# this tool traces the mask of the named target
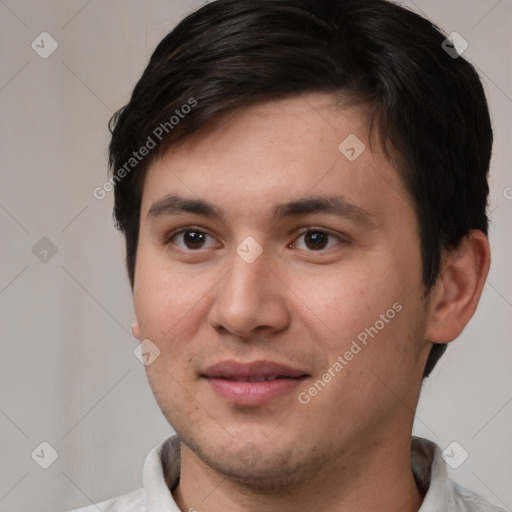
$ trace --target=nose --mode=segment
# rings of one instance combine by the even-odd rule
[[[257,259],[249,263],[236,253],[232,256],[231,267],[214,290],[214,300],[208,318],[211,326],[218,331],[228,332],[238,337],[248,340],[256,334],[262,331],[277,332],[285,329],[290,322],[290,310],[287,301],[289,290],[277,274],[278,269],[272,266],[264,251]]]

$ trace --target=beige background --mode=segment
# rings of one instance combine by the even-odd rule
[[[0,208],[1,241],[0,302],[2,349],[0,376],[0,511],[57,512],[102,500],[140,487],[142,465],[148,450],[172,433],[154,401],[141,365],[132,352],[136,345],[130,331],[132,312],[130,291],[124,269],[123,240],[111,223],[112,194],[99,201],[91,193],[106,180],[107,120],[127,99],[158,41],[184,16],[203,2],[183,0],[0,0],[0,79],[1,167]],[[415,433],[432,439],[444,448],[455,440],[469,452],[469,458],[450,476],[503,508],[512,508],[512,371],[512,272],[512,187],[512,152],[510,120],[512,115],[512,2],[508,0],[418,0],[404,3],[431,18],[447,32],[458,31],[470,44],[465,56],[478,67],[488,92],[496,136],[491,182],[491,240],[494,260],[479,310],[459,340],[454,343],[425,387],[417,415]],[[44,440],[59,453],[57,460],[45,471],[30,456]],[[56,52],[43,60],[30,45],[45,30],[59,43]],[[46,236],[58,251],[42,262],[33,249]]]

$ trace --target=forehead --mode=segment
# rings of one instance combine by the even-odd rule
[[[315,93],[264,103],[218,116],[180,144],[172,147],[149,166],[144,187],[142,215],[146,216],[152,206],[171,192],[204,200],[219,206],[229,214],[230,208],[256,215],[265,210],[270,215],[277,205],[309,195],[313,196],[339,194],[365,209],[377,214],[386,203],[391,207],[399,201],[410,202],[398,173],[384,157],[378,147],[368,145],[367,114],[365,107],[341,105],[333,95]]]

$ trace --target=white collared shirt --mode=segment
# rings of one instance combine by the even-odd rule
[[[74,512],[139,512],[181,512],[174,500],[170,490],[177,485],[180,475],[180,441],[177,435],[171,437],[153,449],[146,458],[143,473],[143,488],[113,499],[79,509]],[[427,491],[424,500],[418,512],[506,512],[491,504],[478,495],[461,487],[448,478],[446,464],[442,457],[440,448],[432,442],[418,437],[413,437],[411,447],[413,473],[419,488]]]

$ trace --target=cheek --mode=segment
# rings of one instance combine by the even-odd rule
[[[206,295],[211,286],[208,286],[208,278],[200,279],[175,269],[167,267],[163,258],[153,257],[146,257],[142,251],[137,264],[137,270],[133,296],[134,308],[143,336],[153,341],[162,343],[178,332],[182,332],[194,317],[201,313],[201,307],[205,303]]]
[[[316,331],[316,338],[323,341],[323,348],[329,355],[331,363],[351,349],[354,355],[348,354],[351,368],[383,367],[396,369],[397,361],[408,362],[408,368],[415,357],[420,346],[422,313],[410,292],[409,279],[405,272],[400,273],[396,263],[382,259],[379,265],[372,266],[346,267],[328,275],[289,276],[290,282],[297,284],[292,288],[299,299],[295,313],[303,316],[303,322]]]
[[[146,372],[147,378],[155,399],[160,409],[171,425],[176,431],[187,429],[194,425],[200,430],[204,428],[204,410],[196,399],[197,391],[194,382],[187,380],[187,373],[180,373],[184,370],[180,365],[172,366],[172,361],[163,357],[159,357],[151,365],[146,367]]]
[[[366,327],[372,324],[394,303],[393,292],[383,279],[376,286],[378,272],[374,268],[359,266],[361,267],[348,266],[329,273],[304,275],[304,273],[289,277],[289,281],[293,284],[292,289],[299,300],[297,302],[305,312],[309,312],[310,318],[331,337],[338,340],[345,340],[355,336]]]
[[[391,302],[392,296],[382,296],[382,308],[372,302],[372,308],[356,304],[339,312],[337,319],[337,336],[332,336],[323,344],[323,350],[328,354],[328,364],[323,374],[311,385],[317,389],[310,388],[302,390],[311,398],[311,410],[318,411],[318,417],[328,414],[330,419],[321,428],[332,429],[335,424],[336,435],[348,435],[355,429],[379,429],[379,423],[387,420],[392,412],[400,408],[405,416],[415,408],[418,375],[422,364],[421,353],[422,320],[421,312],[410,304]],[[319,380],[327,383],[324,387]]]

